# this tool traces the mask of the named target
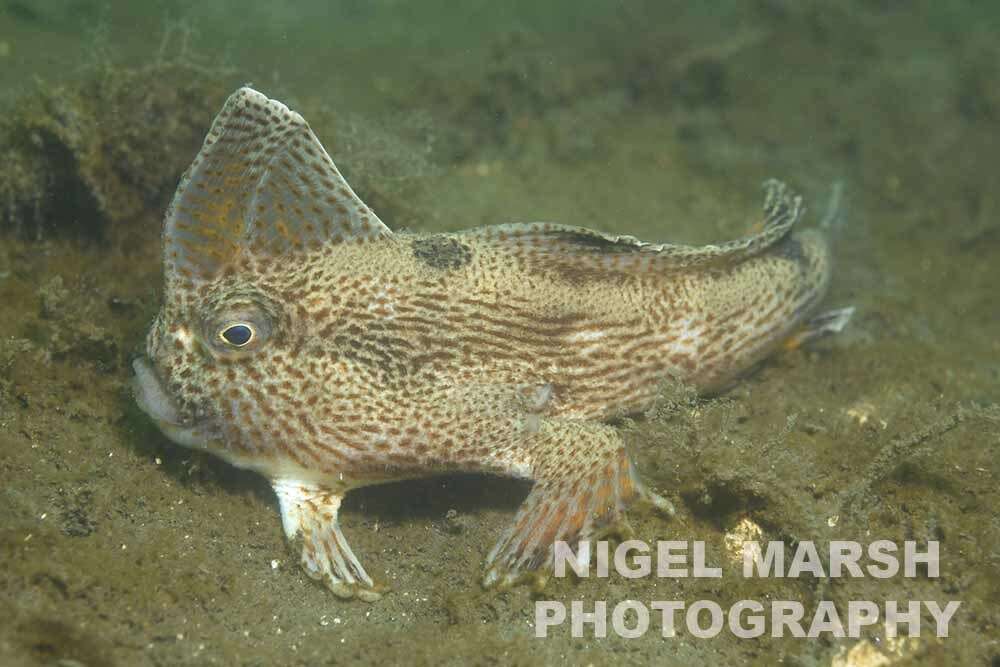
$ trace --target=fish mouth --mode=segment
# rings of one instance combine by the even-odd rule
[[[135,375],[131,382],[135,399],[140,409],[155,421],[160,430],[172,440],[184,446],[205,450],[211,441],[218,439],[218,431],[213,420],[207,418],[199,420],[183,417],[176,403],[167,392],[163,382],[153,366],[144,356],[134,360],[132,365]]]

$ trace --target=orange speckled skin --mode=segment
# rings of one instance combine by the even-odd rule
[[[553,394],[539,414],[578,420],[602,420],[614,415],[643,410],[668,374],[707,389],[721,386],[759,360],[795,328],[817,300],[825,281],[826,251],[817,236],[801,234],[787,238],[770,251],[735,266],[686,271],[675,275],[609,275],[582,280],[533,267],[475,237],[400,235],[374,243],[347,241],[307,254],[296,264],[248,263],[240,273],[214,282],[201,294],[173,291],[149,338],[149,353],[187,413],[224,416],[223,438],[208,445],[223,457],[245,460],[262,471],[293,466],[300,477],[320,479],[341,474],[353,483],[443,469],[503,469],[504,459],[491,440],[505,431],[495,420],[514,416],[504,405],[524,389],[550,385]],[[261,310],[273,325],[268,345],[207,357],[176,343],[177,330],[188,331],[193,339],[213,341],[218,312],[230,307],[235,295],[241,308]],[[414,250],[425,246],[456,251],[451,265],[424,257]]]
[[[350,190],[316,141],[320,155],[312,162],[307,135],[294,147],[305,121],[283,106],[245,88],[231,98],[198,159],[179,190],[166,225],[166,301],[147,338],[148,361],[137,364],[139,402],[179,443],[199,447],[269,477],[278,492],[287,532],[303,536],[305,569],[342,596],[378,597],[377,588],[354,557],[336,525],[336,510],[345,491],[365,484],[450,471],[484,471],[535,479],[535,488],[488,558],[487,584],[509,584],[549,565],[553,539],[584,540],[618,523],[626,506],[640,496],[658,500],[640,484],[619,435],[602,420],[647,408],[664,378],[675,376],[708,391],[724,386],[772,351],[810,316],[828,284],[830,258],[819,233],[788,231],[800,212],[799,201],[772,184],[761,235],[718,247],[654,246],[560,225],[511,225],[452,234],[391,234]],[[234,347],[220,333],[233,323],[245,323],[255,334],[246,346]],[[270,170],[252,171],[254,154],[267,157]],[[302,202],[321,201],[327,204],[311,212]],[[275,198],[283,188],[291,188],[292,198]]]

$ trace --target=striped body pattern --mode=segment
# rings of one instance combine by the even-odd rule
[[[642,486],[618,433],[604,421],[648,407],[663,379],[677,377],[707,391],[724,387],[803,327],[824,294],[830,273],[827,247],[819,232],[792,232],[802,204],[777,182],[768,183],[761,232],[735,242],[699,247],[649,244],[630,237],[547,223],[511,224],[446,234],[393,233],[356,197],[300,115],[246,87],[231,95],[178,189],[165,221],[165,302],[147,337],[147,357],[135,361],[137,401],[169,437],[267,476],[279,497],[285,534],[302,539],[304,568],[340,596],[376,599],[381,591],[353,554],[336,521],[342,495],[358,486],[454,471],[478,471],[533,479],[535,486],[487,559],[486,585],[505,585],[543,575],[551,561],[553,541],[589,539],[620,524],[627,505],[641,499],[666,508],[667,502]]]

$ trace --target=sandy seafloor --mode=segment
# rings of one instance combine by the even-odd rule
[[[0,3],[0,79],[7,132],[0,156],[0,468],[0,665],[594,664],[1000,665],[1000,462],[1000,299],[995,295],[1000,274],[1000,12],[984,3],[903,1],[694,3],[620,2],[342,2],[127,2],[6,0]],[[129,369],[160,295],[159,234],[164,204],[226,94],[246,81],[303,112],[353,185],[392,228],[436,231],[523,220],[552,220],[666,241],[711,242],[742,236],[758,216],[761,181],[782,177],[807,197],[815,225],[836,190],[842,205],[829,307],[855,305],[857,314],[845,333],[800,350],[780,353],[721,397],[697,400],[681,391],[669,394],[656,412],[622,424],[644,477],[678,506],[672,521],[641,510],[630,514],[638,538],[705,540],[723,579],[559,580],[539,595],[524,587],[496,594],[478,586],[484,556],[528,489],[526,484],[474,476],[410,482],[358,492],[347,501],[341,525],[370,572],[393,589],[377,604],[340,601],[305,576],[283,540],[275,502],[265,481],[170,443],[132,406]],[[961,600],[949,637],[892,641],[873,625],[858,639],[660,637],[658,622],[641,639],[571,637],[568,626],[534,638],[534,600],[715,600],[725,607],[744,598],[801,601],[811,610],[818,600]],[[743,580],[725,555],[726,537],[750,526],[773,540],[939,540],[941,577]],[[36,159],[32,179],[18,171],[27,153]],[[173,143],[177,123],[194,133]]]

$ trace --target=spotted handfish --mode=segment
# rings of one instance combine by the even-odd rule
[[[643,484],[610,418],[648,408],[665,378],[676,378],[706,392],[724,387],[795,335],[842,327],[844,311],[810,320],[830,281],[830,255],[824,236],[817,230],[792,231],[803,212],[802,200],[777,181],[768,182],[758,231],[737,241],[699,247],[648,243],[633,238],[551,223],[504,224],[454,233],[394,233],[356,196],[301,115],[249,88],[241,88],[227,100],[167,209],[163,235],[165,287],[162,307],[148,334],[145,356],[134,360],[136,401],[170,439],[266,476],[277,494],[284,531],[290,540],[301,539],[304,570],[339,596],[375,600],[384,589],[368,575],[337,524],[341,499],[354,487],[458,471],[491,473],[534,480],[533,488],[486,558],[486,586],[504,586],[545,573],[552,565],[555,540],[576,544],[623,524],[626,507],[640,499],[665,508],[669,503]]]

